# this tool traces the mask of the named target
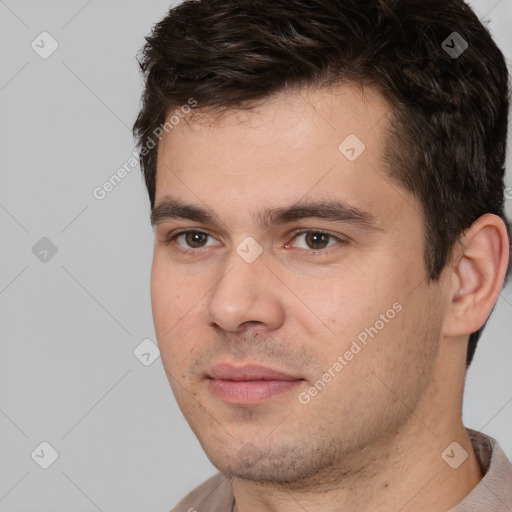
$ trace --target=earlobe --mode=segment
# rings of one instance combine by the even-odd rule
[[[455,337],[472,334],[483,326],[492,310],[498,298],[502,288],[508,263],[510,250],[509,240],[506,226],[503,220],[494,214],[485,214],[474,222],[472,226],[465,232],[460,241],[460,245],[452,262],[451,267],[453,287],[451,293],[451,303],[444,322],[444,335],[448,337]]]

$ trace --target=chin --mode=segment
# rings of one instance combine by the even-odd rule
[[[227,449],[205,451],[212,464],[228,478],[239,478],[255,482],[278,485],[284,485],[290,488],[296,487],[300,489],[304,481],[309,480],[317,475],[333,462],[333,457],[326,454],[314,456],[313,452],[320,453],[316,450],[308,454],[294,446],[283,444],[278,447],[260,447],[249,441],[236,451]]]

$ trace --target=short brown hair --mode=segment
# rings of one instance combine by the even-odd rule
[[[165,122],[169,112],[194,100],[195,109],[217,109],[244,108],[290,86],[318,86],[349,82],[375,86],[386,96],[392,108],[393,118],[386,159],[390,177],[418,197],[425,221],[425,263],[429,280],[438,280],[459,237],[481,214],[490,213],[500,216],[510,230],[504,211],[504,181],[509,99],[508,73],[504,57],[487,30],[463,0],[241,0],[187,0],[174,8],[155,26],[142,51],[139,63],[145,76],[142,108],[133,127],[138,146],[146,150],[139,156],[152,208],[155,204],[156,160],[158,146],[147,149],[147,142]],[[471,363],[482,328],[470,336],[466,365]]]

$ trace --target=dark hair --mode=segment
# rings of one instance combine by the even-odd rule
[[[152,208],[155,202],[157,140],[171,111],[190,105],[195,109],[219,110],[247,108],[291,86],[323,86],[349,82],[376,87],[388,100],[393,109],[386,158],[389,176],[417,197],[422,207],[425,230],[425,262],[429,281],[438,280],[460,236],[481,214],[492,213],[500,216],[511,231],[504,213],[504,179],[509,96],[507,67],[503,56],[487,30],[463,0],[188,0],[173,8],[155,27],[142,50],[139,62],[145,77],[142,107],[133,128],[140,152],[140,160]],[[470,336],[466,363],[471,363],[482,328]]]

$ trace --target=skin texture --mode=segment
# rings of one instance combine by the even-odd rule
[[[391,108],[376,90],[347,85],[326,89],[292,90],[280,93],[250,110],[200,114],[181,123],[162,138],[158,150],[156,205],[169,198],[215,212],[220,221],[159,218],[155,225],[155,248],[151,281],[153,316],[163,364],[179,406],[212,463],[232,480],[239,512],[308,510],[321,511],[447,511],[465,497],[482,477],[461,417],[467,335],[484,323],[497,298],[507,261],[506,234],[502,221],[491,214],[480,219],[455,248],[452,261],[436,284],[426,282],[423,223],[419,202],[390,179],[383,157]],[[229,404],[211,392],[208,370],[217,362],[254,363],[282,370],[304,380],[292,389],[256,404]],[[313,217],[262,227],[255,216],[264,209],[322,200],[338,200],[372,215],[374,227]],[[466,461],[453,470],[440,456],[450,443],[457,442],[469,453]],[[367,146],[355,161],[350,161],[337,147],[352,133]],[[245,261],[236,250],[248,236],[256,240],[263,251],[252,263]],[[344,356],[360,333],[378,324],[377,333],[350,358]],[[331,380],[305,404],[299,400],[330,367]],[[325,248],[308,245],[312,240],[298,230],[327,233]],[[183,229],[205,233],[194,246],[194,238],[177,237]],[[340,371],[332,369],[339,356],[345,361]]]

